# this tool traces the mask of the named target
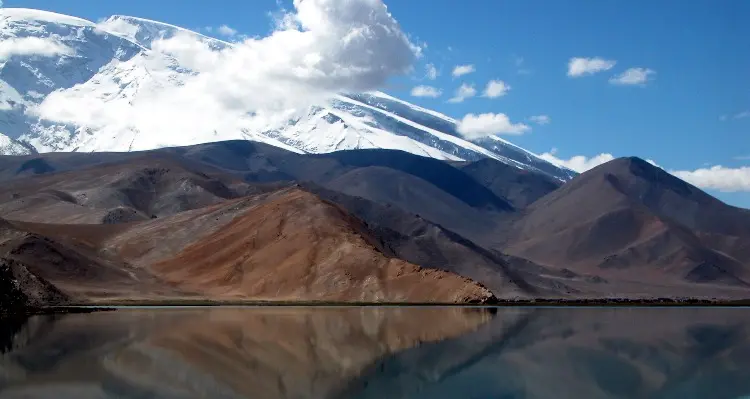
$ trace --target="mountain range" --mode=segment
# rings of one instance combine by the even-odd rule
[[[648,162],[634,157],[616,159],[580,175],[552,164],[496,136],[468,141],[458,133],[454,119],[378,92],[339,95],[292,118],[282,118],[260,128],[241,119],[194,134],[155,134],[137,120],[99,122],[98,116],[118,109],[125,115],[153,92],[180,85],[196,73],[156,47],[157,41],[188,34],[218,51],[234,45],[166,24],[117,15],[99,23],[36,10],[0,9],[0,40],[42,40],[58,45],[55,55],[17,54],[0,61],[0,206],[0,307],[175,301],[285,301],[483,303],[507,299],[634,299],[679,298],[744,299],[750,292],[750,211],[727,205]],[[51,115],[48,108],[58,100],[89,104],[95,112]]]
[[[0,40],[40,40],[65,49],[51,58],[37,54],[17,55],[0,62],[0,153],[10,154],[59,151],[132,151],[226,140],[245,139],[266,143],[299,153],[320,153],[356,149],[394,149],[443,160],[471,161],[489,157],[526,170],[541,171],[563,181],[575,175],[573,171],[553,165],[535,155],[496,136],[470,141],[460,136],[453,118],[414,105],[380,92],[342,94],[286,117],[270,118],[268,123],[254,124],[225,109],[214,110],[231,116],[230,128],[210,126],[193,134],[177,129],[152,130],[151,122],[129,117],[129,112],[156,92],[184,85],[187,80],[199,73],[182,64],[172,54],[153,48],[155,43],[183,34],[218,51],[234,45],[229,43],[164,23],[126,16],[113,16],[98,24],[78,18],[37,10],[0,8]],[[84,110],[72,115],[56,110],[52,100],[85,105]],[[124,115],[123,120],[101,122],[96,118],[113,112]]]

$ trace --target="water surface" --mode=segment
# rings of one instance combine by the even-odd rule
[[[250,307],[244,308],[134,309],[1,320],[0,334],[0,398],[486,398],[738,398],[750,393],[750,308],[501,308],[489,309],[405,307]]]

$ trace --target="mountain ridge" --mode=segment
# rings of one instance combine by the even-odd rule
[[[511,167],[490,158],[472,163],[439,161],[400,151],[386,150],[351,150],[326,154],[299,154],[261,143],[241,140],[129,153],[49,153],[30,156],[0,156],[0,212],[24,223],[56,220],[68,224],[62,229],[76,236],[81,220],[102,224],[113,223],[109,229],[133,228],[128,225],[166,223],[163,228],[190,231],[178,226],[199,214],[229,207],[235,202],[249,205],[277,195],[294,188],[311,193],[355,218],[371,233],[372,243],[381,254],[432,270],[444,270],[480,283],[501,300],[579,298],[744,298],[750,289],[750,235],[744,233],[747,212],[727,205],[644,161],[622,158],[575,177],[573,181],[558,187],[550,177]],[[111,195],[111,182],[128,191],[141,187],[142,170],[164,169],[147,187],[156,197],[165,211],[152,213],[153,208],[129,205],[129,196]],[[120,239],[146,241],[133,247],[158,254],[160,241],[137,229]],[[184,182],[213,179],[212,189],[183,193]],[[81,190],[106,201],[81,202],[76,195]],[[187,243],[176,236],[168,251],[177,254]],[[694,224],[679,223],[681,211]],[[468,187],[485,186],[476,197]],[[125,211],[129,206],[141,215],[135,218]],[[152,262],[159,259],[139,261],[141,254],[127,261]],[[108,254],[120,245],[105,245]],[[219,248],[233,248],[232,242],[220,244]],[[236,217],[236,209],[221,218]]]
[[[469,141],[459,133],[458,120],[380,92],[340,93],[297,109],[260,116],[241,100],[236,110],[221,102],[195,113],[191,106],[208,91],[202,86],[177,107],[157,96],[195,82],[204,69],[164,49],[169,40],[184,38],[221,53],[241,46],[157,21],[117,15],[98,23],[36,10],[0,8],[0,40],[40,40],[50,45],[50,54],[13,54],[0,62],[0,284],[39,281],[0,299],[14,305],[24,302],[185,298],[283,300],[487,302],[501,299],[700,298],[747,298],[750,287],[750,210],[731,207],[649,162],[636,157],[618,158],[577,175],[495,135]]]
[[[195,144],[232,139],[244,139],[267,143],[291,151],[309,153],[323,153],[341,150],[374,148],[397,149],[437,159],[471,161],[489,157],[519,168],[541,172],[561,181],[569,180],[576,173],[552,164],[496,136],[470,142],[458,134],[455,119],[379,92],[337,95],[327,103],[314,105],[290,120],[283,119],[260,126],[250,125],[238,121],[234,130],[208,126],[194,133],[177,135],[163,130],[156,134],[139,123],[137,118],[102,122],[97,119],[111,111],[130,112],[135,104],[161,90],[182,85],[196,73],[171,55],[151,48],[154,42],[181,34],[190,35],[218,52],[235,45],[172,25],[135,17],[113,16],[98,24],[73,17],[26,9],[2,8],[0,12],[0,39],[30,37],[53,41],[72,49],[72,53],[49,58],[17,55],[0,65],[0,104],[14,104],[0,107],[0,130],[14,146],[3,153],[30,151],[130,151]],[[88,104],[95,107],[97,115],[59,115],[46,105],[50,95],[62,102]],[[61,74],[56,64],[81,72]]]
[[[509,254],[528,259],[548,267],[565,267],[576,271],[596,274],[607,280],[632,279],[636,270],[643,282],[661,283],[665,281],[719,283],[748,287],[750,282],[750,211],[725,204],[699,189],[638,157],[617,158],[586,172],[529,205],[515,222],[505,247]]]

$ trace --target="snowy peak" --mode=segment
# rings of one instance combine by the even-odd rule
[[[187,34],[200,39],[214,49],[219,50],[231,45],[230,43],[206,36],[174,25],[142,18],[119,15],[115,15],[108,18],[104,21],[98,24],[100,28],[109,32],[126,38],[146,48],[151,49],[153,43],[157,40],[172,38],[178,34]]]
[[[244,139],[262,142],[296,152],[319,153],[343,150],[379,148],[401,150],[422,156],[454,161],[492,158],[518,168],[542,172],[565,182],[576,173],[549,163],[532,153],[495,136],[477,140],[467,140],[457,133],[456,120],[438,112],[423,108],[380,92],[358,93],[335,96],[330,100],[290,114],[272,115],[264,119],[254,120],[255,109],[234,109],[232,104],[209,103],[211,119],[164,100],[160,93],[174,93],[189,87],[191,95],[168,97],[182,101],[203,97],[203,90],[211,90],[211,85],[200,85],[201,74],[154,44],[161,39],[198,40],[214,51],[230,50],[236,45],[173,25],[141,18],[116,15],[98,23],[44,11],[24,9],[0,9],[0,40],[5,46],[0,55],[0,154],[63,151],[132,151],[226,140]],[[232,75],[224,81],[231,86]]]
[[[96,24],[84,19],[42,10],[19,8],[2,8],[0,11],[0,21],[11,25],[16,24],[27,24],[30,26],[42,26],[44,25],[52,27],[59,26],[69,26],[92,27]]]
[[[16,141],[11,139],[7,135],[0,134],[0,154],[9,155],[27,155],[32,153],[27,147]]]

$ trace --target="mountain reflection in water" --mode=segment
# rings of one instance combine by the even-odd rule
[[[737,398],[750,393],[750,309],[738,308],[498,308],[494,309],[423,307],[253,307],[241,308],[143,309],[0,320],[0,398],[195,398],[595,398]]]

